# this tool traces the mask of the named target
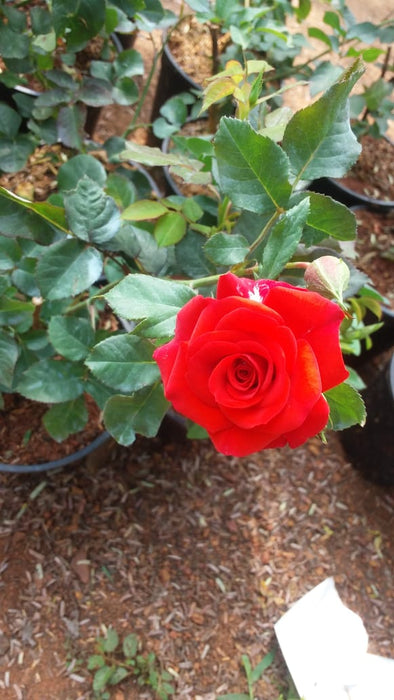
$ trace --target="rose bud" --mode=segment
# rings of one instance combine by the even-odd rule
[[[304,276],[305,281],[309,289],[318,293],[330,299],[336,299],[339,303],[343,304],[343,292],[349,284],[350,274],[349,268],[343,260],[334,256],[325,255],[311,262],[306,269]]]

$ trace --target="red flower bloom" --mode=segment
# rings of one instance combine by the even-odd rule
[[[286,446],[297,447],[322,430],[327,424],[330,409],[322,393],[342,382],[348,377],[339,344],[339,327],[344,315],[337,305],[315,293],[277,281],[241,279],[228,272],[219,279],[216,299],[197,296],[190,300],[178,314],[174,339],[155,350],[154,357],[160,368],[166,397],[177,411],[205,428],[219,452],[235,456],[244,456],[263,449]]]

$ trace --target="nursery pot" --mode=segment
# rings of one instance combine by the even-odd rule
[[[346,356],[346,364],[358,371],[362,371],[363,367],[366,367],[373,359],[394,347],[394,310],[390,307],[382,305],[382,315],[380,320],[382,327],[371,335],[372,347],[367,350],[363,350],[359,356],[352,355]],[[365,325],[373,324],[379,321],[374,314],[368,311],[364,320]]]
[[[357,168],[354,172],[350,171],[346,177],[338,179],[328,177],[322,178],[313,182],[310,188],[316,192],[328,195],[347,206],[351,207],[361,205],[386,211],[394,208],[394,199],[390,196],[379,195],[378,193],[370,194],[365,191],[369,189],[375,189],[372,183],[369,187],[367,182],[357,178]],[[385,136],[380,139],[373,139],[376,150],[374,157],[374,165],[370,165],[371,168],[377,166],[379,169],[379,164],[387,159],[387,167],[391,168],[394,161],[394,143]],[[381,178],[386,182],[390,182],[389,173]],[[361,162],[363,154],[362,153],[356,166]],[[378,144],[382,144],[382,151],[381,151]]]
[[[0,101],[6,102],[12,109],[17,109],[17,102],[13,99],[15,95],[25,95],[31,98],[36,98],[40,96],[41,92],[24,85],[17,85],[11,88],[0,82]],[[86,105],[86,114],[84,128],[87,138],[92,138],[102,109],[101,106]],[[115,51],[118,55],[123,49],[121,35],[112,33],[111,38]],[[28,131],[28,119],[23,119],[21,127],[23,131]],[[126,37],[129,35],[123,35]]]
[[[62,458],[37,464],[12,464],[0,462],[0,472],[18,473],[22,473],[26,474],[47,471],[73,465],[77,462],[91,455],[110,439],[110,435],[105,430],[89,444],[82,448]]]
[[[367,418],[365,426],[354,426],[341,432],[341,441],[346,453],[354,468],[361,473],[363,477],[369,481],[386,486],[394,485],[394,355],[393,350],[389,359],[362,393],[366,406]]]
[[[374,287],[383,297],[383,320],[385,325],[381,332],[372,335],[373,345],[378,337],[390,334],[392,340],[393,332],[393,316],[394,298],[393,279],[394,265],[392,253],[394,237],[394,209],[378,209],[365,206],[351,207],[356,217],[357,225],[357,236],[355,240],[355,250],[357,254],[355,263],[357,268],[368,275]],[[374,323],[378,320],[374,317],[367,322]]]
[[[151,113],[151,119],[152,123],[159,116],[161,107],[169,98],[181,93],[194,91],[201,92],[202,88],[200,84],[196,83],[179,65],[172,54],[167,42],[167,34],[163,35],[163,49],[157,86]]]

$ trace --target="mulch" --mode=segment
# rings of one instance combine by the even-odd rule
[[[246,692],[246,681],[240,665],[241,655],[247,653],[254,664],[276,646],[273,625],[293,602],[328,576],[333,576],[343,601],[362,617],[370,638],[370,652],[394,658],[394,609],[393,558],[394,488],[384,488],[365,481],[348,463],[335,434],[329,434],[327,446],[315,438],[302,448],[268,451],[242,459],[224,457],[216,453],[209,442],[185,442],[172,435],[147,441],[141,438],[128,449],[108,443],[99,454],[75,468],[38,475],[0,475],[0,687],[3,700],[18,698],[30,700],[86,700],[93,697],[91,675],[86,668],[86,659],[94,650],[95,638],[112,625],[122,636],[136,631],[144,651],[154,651],[162,666],[172,673],[176,687],[175,700],[215,700],[219,693]],[[273,664],[256,687],[256,700],[276,700],[287,683],[286,668],[279,651]],[[110,695],[116,700],[154,697],[129,680]]]

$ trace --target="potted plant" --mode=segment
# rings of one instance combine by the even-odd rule
[[[378,40],[380,45],[363,52],[379,71],[379,76],[363,86],[362,91],[351,96],[349,104],[352,127],[362,146],[360,157],[345,176],[341,178],[323,178],[313,185],[317,191],[325,191],[349,206],[361,205],[376,209],[388,210],[394,208],[394,170],[393,166],[394,156],[394,145],[386,135],[388,128],[388,120],[392,117],[394,103],[392,82],[393,66],[391,55],[391,46],[394,36],[394,25],[385,23],[375,27],[366,22],[366,30],[371,33],[371,38]],[[353,49],[352,54],[358,53]]]
[[[99,0],[88,5],[81,3],[72,10],[61,0],[56,0],[48,7],[32,6],[14,8],[4,1],[0,6],[0,52],[4,65],[0,78],[0,97],[23,117],[25,129],[32,132],[38,139],[47,143],[53,143],[59,140],[69,147],[83,150],[86,136],[91,138],[102,107],[109,104],[132,105],[140,99],[140,87],[136,81],[145,72],[141,54],[133,48],[123,48],[116,31],[129,32],[140,26],[150,26],[150,31],[168,20],[168,14],[163,9],[159,0],[149,0],[138,5],[138,14],[135,5],[119,2],[109,3]],[[141,99],[146,95],[143,89]]]
[[[132,267],[118,257],[122,250],[125,257],[133,245],[129,235],[122,244],[120,211],[138,198],[156,196],[149,176],[126,163],[116,166],[110,163],[118,143],[113,139],[106,144],[106,151],[96,151],[94,155],[76,155],[63,162],[56,175],[57,189],[45,202],[31,202],[1,188],[0,252],[0,335],[1,355],[2,429],[8,435],[15,434],[15,451],[10,439],[1,439],[0,463],[6,471],[36,471],[63,465],[86,454],[93,439],[93,446],[102,441],[103,427],[99,413],[111,391],[93,376],[83,362],[94,343],[109,336],[125,333],[123,325],[97,296],[103,288],[107,289]],[[35,440],[35,425],[44,441],[38,457],[34,458]],[[23,425],[23,416],[31,420],[30,401],[34,402],[33,410],[34,423]],[[29,466],[22,466],[27,455]],[[14,423],[14,408],[18,417]],[[84,434],[86,424],[90,432]],[[16,433],[15,426],[24,433]]]
[[[177,23],[173,26],[166,37],[162,63],[161,85],[166,84],[172,93],[187,89],[200,90],[206,79],[211,77],[221,70],[229,59],[239,60],[247,54],[248,58],[263,58],[269,61],[270,56],[278,47],[286,45],[289,33],[285,25],[286,16],[296,14],[299,20],[308,16],[310,8],[293,8],[290,3],[285,2],[279,7],[239,1],[229,3],[192,0],[183,9]],[[288,44],[281,57],[283,61],[290,62],[305,43],[304,37],[297,33]]]
[[[237,1],[231,3],[193,0],[187,3],[193,13],[188,13],[183,4],[179,20],[165,36],[165,44],[162,60],[161,89],[153,111],[153,118],[157,117],[160,106],[171,95],[186,90],[200,90],[205,85],[205,81],[222,69],[228,60],[263,59],[273,66],[264,89],[270,94],[290,79],[309,81],[312,95],[326,89],[339,75],[348,56],[360,56],[368,63],[377,61],[392,41],[390,20],[377,24],[370,22],[358,23],[345,3],[324,13],[323,22],[316,26],[309,26],[307,32],[301,30],[301,24],[308,17],[311,7],[310,3],[301,3],[295,6],[288,2],[261,7],[261,3]],[[294,16],[301,31],[294,30],[288,20]]]
[[[348,94],[363,71],[357,61],[318,101],[295,113],[286,126],[281,143],[255,130],[248,119],[223,117],[213,143],[219,202],[204,209],[197,198],[173,196],[154,200],[130,196],[129,188],[117,181],[108,182],[96,160],[83,155],[69,161],[59,174],[59,194],[48,202],[34,204],[1,189],[0,227],[6,268],[2,288],[2,389],[52,404],[50,419],[59,414],[59,405],[78,400],[88,392],[102,410],[104,427],[121,445],[132,444],[137,434],[154,437],[171,406],[189,421],[189,435],[209,434],[219,451],[236,455],[289,444],[293,447],[327,428],[340,429],[365,420],[363,405],[343,362],[339,334],[343,327],[343,340],[368,337],[372,329],[349,317],[356,293],[358,308],[369,308],[369,294],[355,277],[349,288],[349,299],[342,298],[350,272],[334,251],[337,240],[354,238],[356,231],[354,214],[330,198],[298,188],[298,183],[326,170],[339,175],[356,159],[360,148],[350,128],[347,109]],[[107,304],[117,316],[131,321],[128,332],[116,328],[101,336],[94,333],[89,310]],[[129,142],[116,139],[107,144],[109,159],[118,163],[130,160]],[[103,289],[93,289],[105,269],[107,283]],[[160,150],[146,149],[156,159]],[[254,332],[261,324],[269,333]],[[221,335],[221,319],[228,329]]]

